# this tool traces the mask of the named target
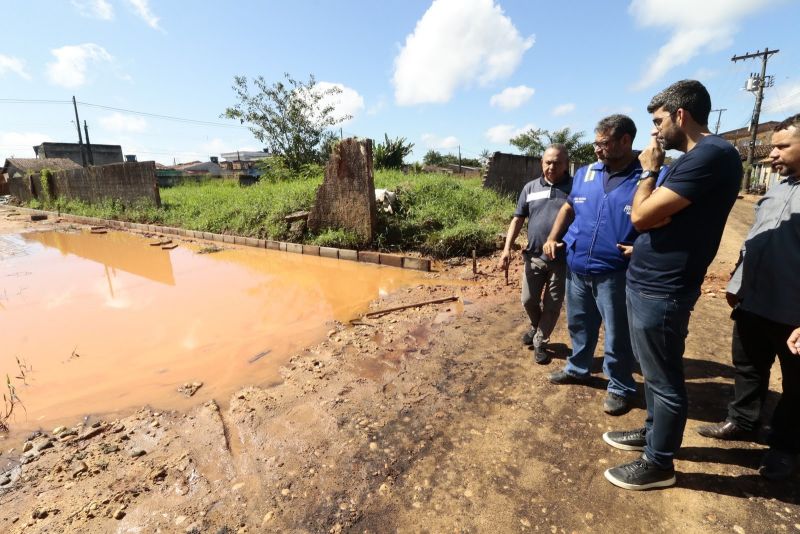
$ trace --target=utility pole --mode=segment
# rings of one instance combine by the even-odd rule
[[[76,125],[78,133],[79,143],[80,153],[81,151],[82,166],[85,167],[87,166],[87,161],[83,146],[82,135],[81,130],[76,101],[74,94],[72,98],[74,108]]]
[[[93,155],[89,138],[88,126],[86,120],[84,120],[84,128],[86,139],[86,148],[87,146],[89,164],[94,166]]]
[[[728,110],[725,108],[722,109],[713,109],[712,108],[711,113],[716,112],[718,112],[718,117],[716,123],[715,131],[715,135],[718,134],[721,118],[722,111],[723,112]],[[87,139],[88,141],[88,136]]]
[[[750,128],[751,137],[749,145],[747,162],[748,168],[748,174],[743,184],[743,189],[748,186],[752,177],[753,171],[752,167],[758,130],[758,126],[761,107],[763,100],[763,91],[765,87],[769,87],[774,84],[774,80],[772,76],[766,77],[766,71],[767,63],[770,56],[780,51],[766,49],[762,52],[758,49],[756,53],[748,53],[743,55],[731,57],[731,61],[736,62],[742,60],[757,58],[761,57],[762,65],[760,76],[753,74],[748,78],[745,88],[747,91],[756,93],[756,98]]]

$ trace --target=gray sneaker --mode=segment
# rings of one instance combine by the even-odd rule
[[[643,457],[630,463],[622,465],[606,470],[604,474],[606,479],[616,486],[629,490],[643,490],[668,487],[674,485],[676,481],[674,468],[666,469],[660,469],[646,458]]]
[[[604,441],[613,447],[623,450],[638,451],[643,451],[646,445],[646,428],[643,427],[638,429],[623,431],[612,431],[604,433],[602,437]]]

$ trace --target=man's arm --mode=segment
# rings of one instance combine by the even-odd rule
[[[497,270],[507,270],[509,265],[512,245],[516,239],[524,223],[524,217],[514,216],[508,228],[504,248],[498,263]]]
[[[563,237],[567,230],[574,220],[575,216],[574,208],[569,202],[565,202],[562,206],[557,215],[546,242],[543,246],[543,251],[551,260],[556,258],[556,249],[564,245],[559,242]]]
[[[656,177],[650,177],[640,181],[634,197],[631,214],[631,221],[636,230],[640,232],[663,226],[669,222],[671,216],[692,204],[689,200],[672,191],[666,187],[660,187],[656,190]],[[639,157],[643,170],[658,171],[663,164],[665,155],[663,148],[659,144],[654,134],[651,138],[651,144],[640,153]]]

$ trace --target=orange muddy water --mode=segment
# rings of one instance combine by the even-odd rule
[[[278,368],[296,351],[322,340],[335,321],[346,322],[363,312],[371,300],[405,286],[422,282],[420,275],[410,271],[259,249],[235,248],[200,255],[198,246],[183,245],[170,251],[149,244],[154,240],[111,230],[106,234],[48,232],[0,235],[0,368],[5,393],[5,374],[9,375],[28,414],[17,407],[11,430],[18,431],[72,422],[82,417],[117,412],[147,404],[159,408],[179,408],[210,398],[221,400],[242,385],[279,382]],[[176,391],[186,382],[204,382],[191,401]]]

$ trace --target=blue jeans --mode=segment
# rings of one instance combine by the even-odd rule
[[[631,396],[635,394],[636,385],[632,375],[634,360],[630,339],[625,301],[626,270],[598,275],[580,275],[569,271],[567,277],[567,312],[568,328],[572,344],[572,354],[568,357],[565,371],[574,376],[584,377],[589,375],[592,360],[599,336],[599,329],[602,321],[605,328],[603,371],[609,379],[607,390],[621,396]]]
[[[688,403],[683,364],[683,356],[691,312],[700,292],[684,295],[654,295],[627,288],[627,307],[632,345],[640,363],[645,384],[644,390],[647,407],[645,456],[660,468],[669,469],[673,467],[673,459],[681,444],[688,413]]]

